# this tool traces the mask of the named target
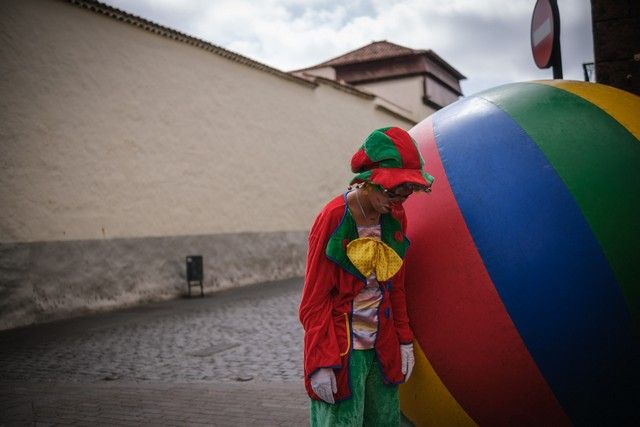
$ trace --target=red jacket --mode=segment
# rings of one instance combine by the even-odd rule
[[[358,237],[357,226],[346,204],[346,193],[330,201],[318,215],[310,231],[308,253],[304,286],[299,312],[299,317],[304,329],[304,369],[306,390],[312,399],[320,400],[310,387],[310,376],[320,368],[334,368],[338,389],[335,397],[336,402],[351,397],[349,366],[352,337],[351,321],[354,297],[365,287],[366,279],[355,267],[346,255],[346,244]],[[382,298],[378,311],[378,331],[374,347],[387,384],[398,384],[404,381],[401,366],[400,344],[412,343],[413,337],[407,317],[404,284],[404,264],[397,274],[388,281],[380,283]],[[399,206],[390,213],[381,215],[381,239],[403,258],[410,243],[405,235],[406,219],[403,208]]]

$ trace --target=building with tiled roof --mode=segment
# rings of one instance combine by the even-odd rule
[[[377,41],[311,67],[293,71],[293,75],[307,78],[315,76],[333,80],[376,95],[391,102],[406,111],[409,116],[418,121],[439,109],[457,100],[462,94],[460,83],[466,77],[431,50],[416,50],[386,41]]]

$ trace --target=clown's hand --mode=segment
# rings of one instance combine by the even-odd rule
[[[337,392],[337,385],[335,375],[333,369],[327,368],[321,368],[313,374],[310,379],[311,383],[311,387],[315,393],[319,397],[324,401],[331,404],[335,403],[333,394]]]
[[[401,358],[401,371],[405,376],[405,382],[409,380],[415,363],[415,360],[413,348],[413,344],[400,344]]]

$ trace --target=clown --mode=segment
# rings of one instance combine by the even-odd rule
[[[369,135],[351,160],[351,169],[356,174],[348,191],[330,201],[318,215],[310,231],[307,264],[299,315],[304,331],[304,363],[305,387],[311,399],[311,425],[318,426],[400,425],[400,415],[397,385],[408,380],[414,364],[413,335],[407,316],[404,286],[404,258],[410,242],[405,236],[406,219],[402,204],[414,191],[430,191],[433,178],[423,170],[423,161],[415,143],[407,132],[397,127],[377,129]]]

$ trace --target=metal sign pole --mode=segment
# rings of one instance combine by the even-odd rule
[[[559,10],[557,4],[557,0],[537,0],[536,4],[533,11],[531,23],[531,45],[534,62],[540,69],[552,68],[554,79],[563,79],[561,50],[560,41],[560,23]]]
[[[557,4],[557,0],[549,0],[553,12],[554,30],[552,69],[553,69],[553,79],[563,79],[562,60],[560,41],[560,30],[561,32],[559,10]]]

